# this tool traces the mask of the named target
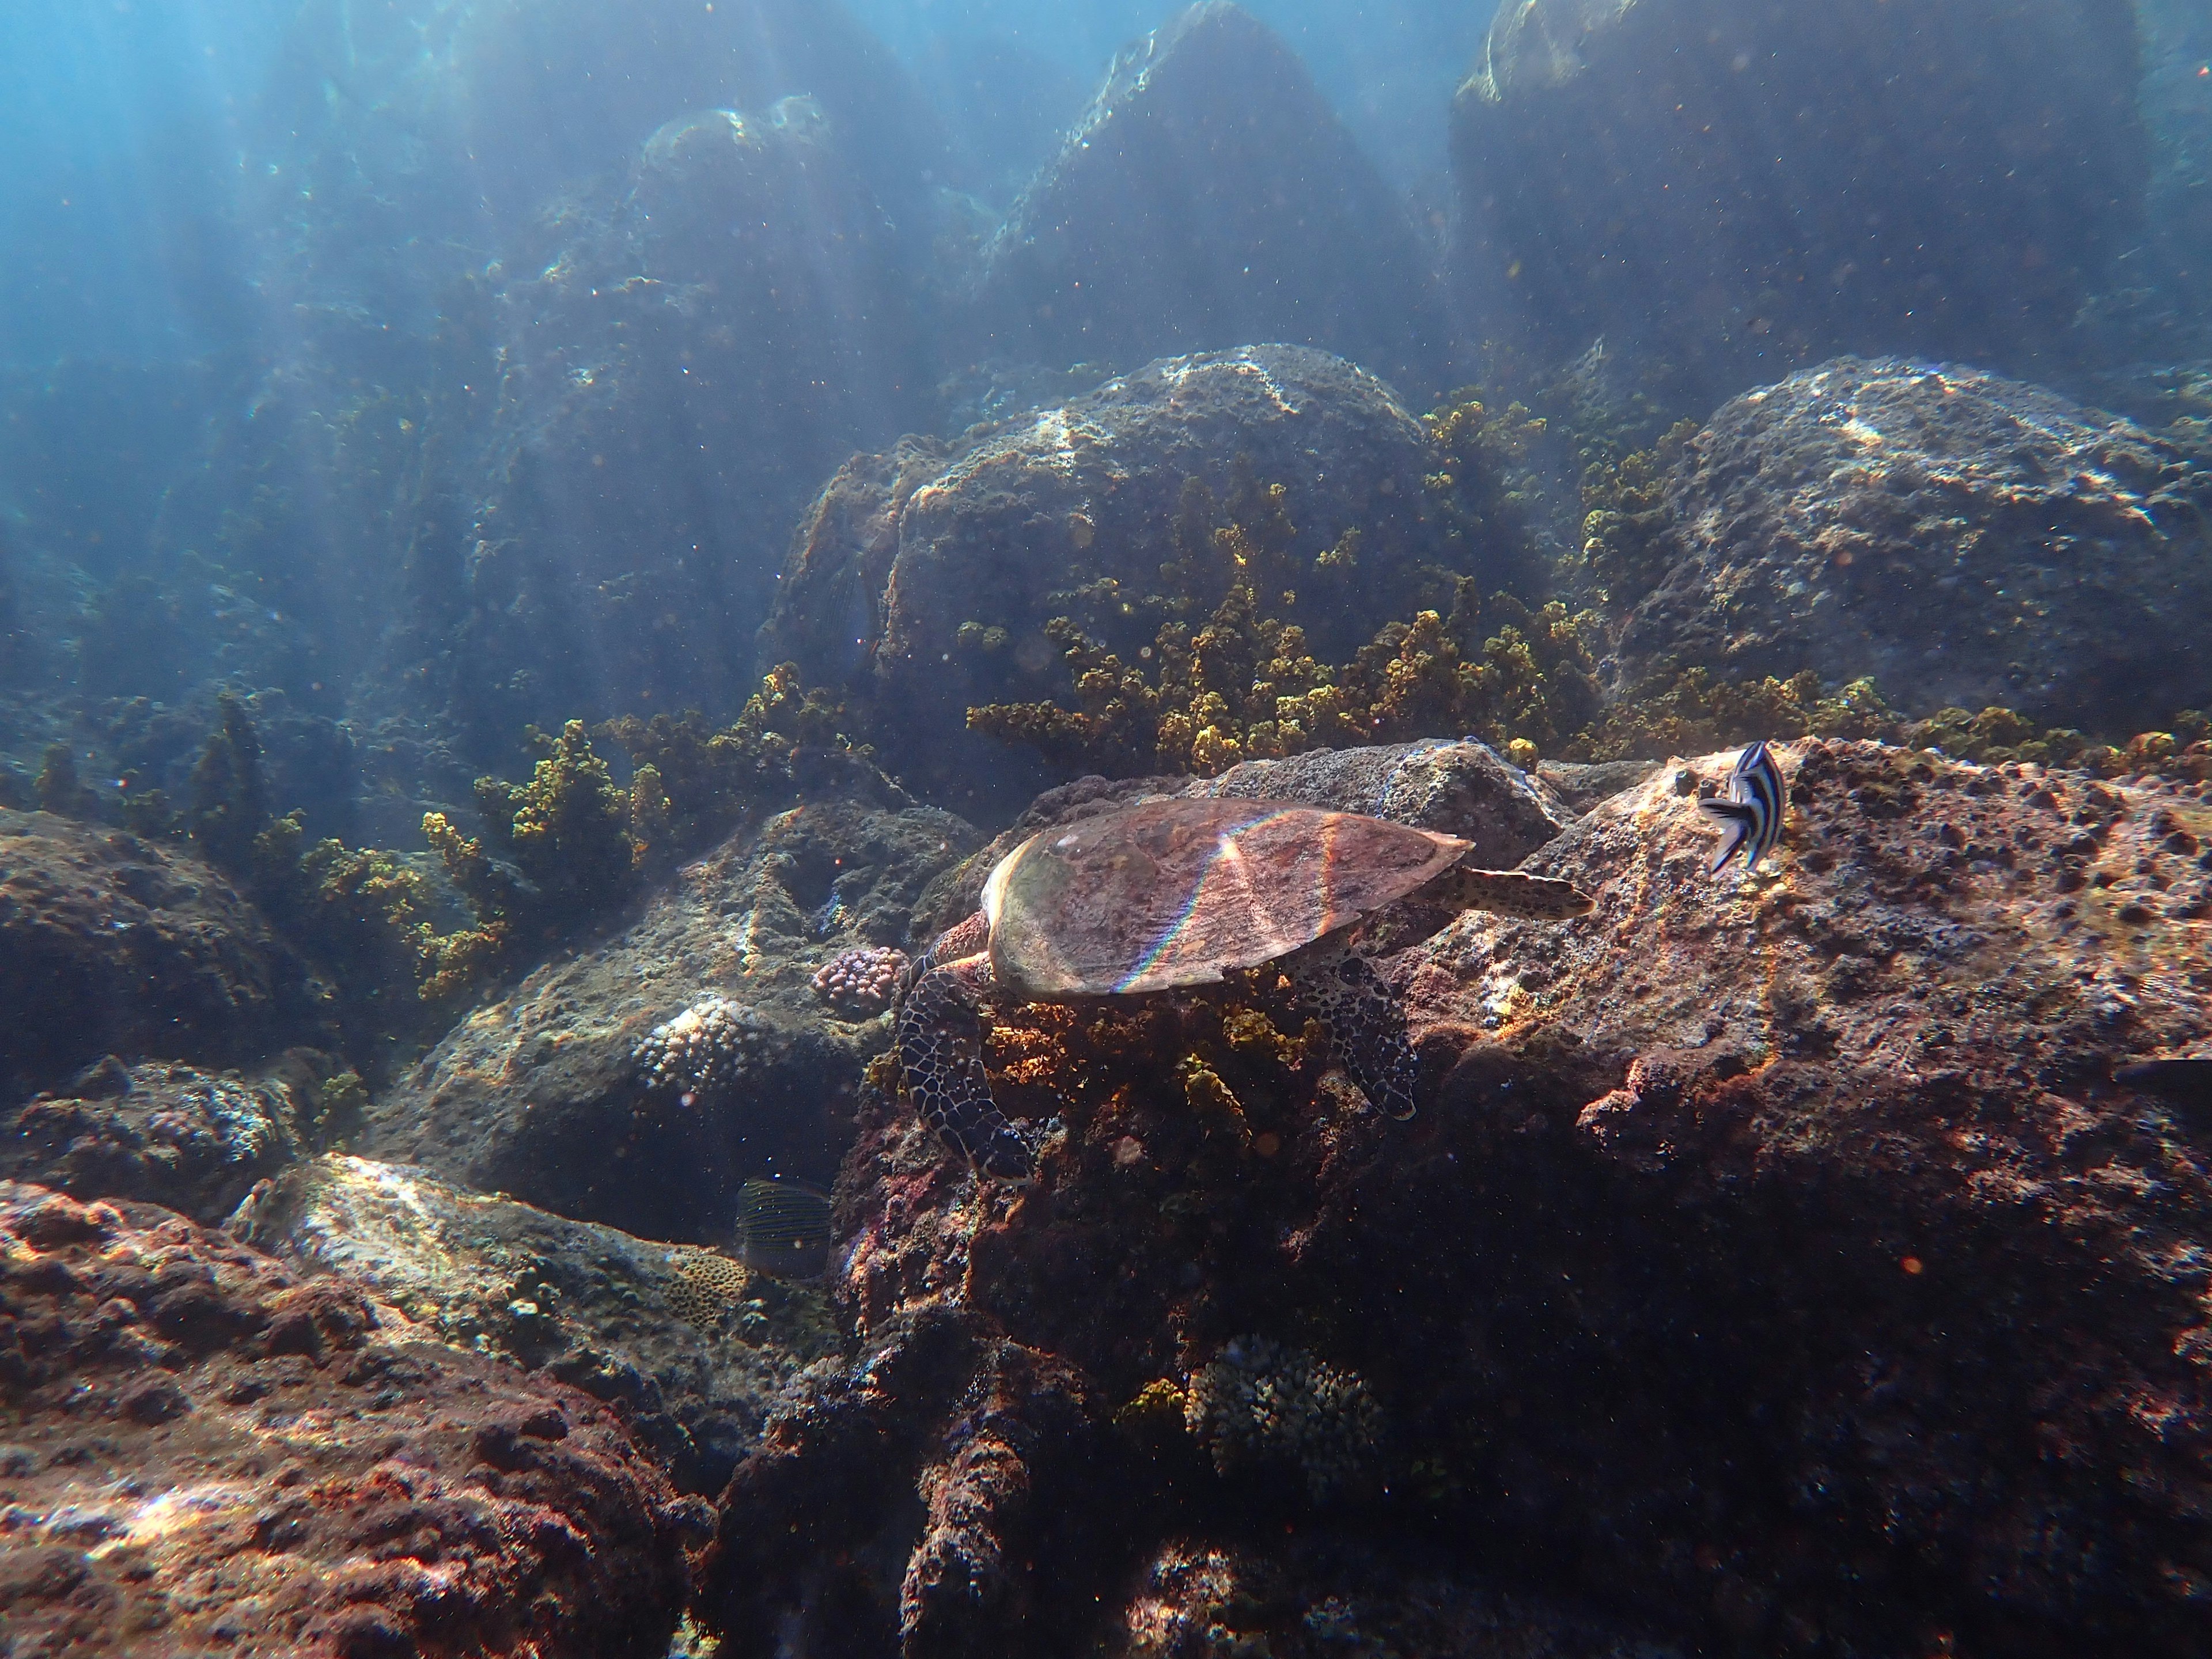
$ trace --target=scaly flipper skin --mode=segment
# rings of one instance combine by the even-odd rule
[[[1472,909],[1533,920],[1563,921],[1589,913],[1594,901],[1565,880],[1515,871],[1501,871],[1461,866],[1436,884],[1437,896],[1458,910]]]
[[[1373,1105],[1401,1121],[1415,1115],[1419,1063],[1408,1040],[1404,1007],[1365,957],[1343,948],[1322,948],[1303,955],[1290,964],[1292,981],[1303,999],[1330,1027],[1332,1058],[1345,1069]]]
[[[895,1039],[908,1092],[918,1115],[951,1148],[989,1176],[1012,1179],[1025,1178],[1034,1169],[1030,1154],[993,1100],[982,1058],[983,1030],[979,1003],[991,983],[990,961],[981,947],[988,932],[980,914],[943,935],[920,960],[896,1018]],[[965,945],[969,954],[954,955]]]

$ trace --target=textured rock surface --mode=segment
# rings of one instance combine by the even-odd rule
[[[465,561],[465,649],[459,654],[462,710],[501,740],[526,718],[550,726],[577,713],[696,707],[731,713],[754,688],[749,644],[766,612],[772,574],[808,497],[857,444],[885,440],[920,417],[915,331],[901,281],[893,226],[812,99],[789,99],[757,114],[711,111],[672,120],[646,142],[622,202],[506,298],[508,336],[495,484],[474,527],[476,552]]]
[[[1009,1112],[1061,1120],[1031,1185],[979,1184],[888,1100],[871,1103],[841,1187],[839,1294],[871,1360],[794,1396],[730,1489],[708,1603],[733,1632],[794,1629],[823,1644],[945,1650],[939,1604],[899,1593],[946,1553],[939,1513],[957,1508],[970,1571],[962,1638],[1011,1653],[1065,1650],[1069,1632],[1127,1620],[1157,1563],[1292,1529],[1301,1561],[1274,1631],[1291,1641],[1287,1599],[1326,1583],[1350,1606],[1395,1595],[1357,1541],[1379,1531],[1458,1595],[1498,1582],[1623,1608],[1683,1648],[1814,1652],[2196,1653],[2206,1631],[2207,1260],[2212,1182],[2193,1109],[2115,1085],[2112,1066],[2212,1038],[2204,849],[2212,807],[2195,794],[2019,768],[1978,769],[1871,744],[1788,747],[1796,804],[1779,864],[1709,876],[1715,832],[1695,806],[1733,757],[1674,763],[1589,812],[1531,861],[1598,896],[1593,916],[1559,928],[1475,916],[1388,965],[1408,993],[1427,1079],[1420,1116],[1390,1124],[1333,1085],[1310,1043],[1226,1008],[1170,1001],[1000,1011],[988,1058]],[[1185,1428],[1207,1366],[1258,1336],[1359,1381],[1383,1424],[1362,1478],[1319,1498],[1294,1468],[1219,1467]],[[963,1458],[971,1411],[1014,1360],[1051,1384],[1003,1407],[990,1433],[1015,1456],[988,1480]],[[908,1479],[962,1497],[894,1512],[882,1498]]]
[[[505,999],[472,1013],[374,1106],[356,1150],[380,1159],[420,1165],[464,1187],[503,1191],[557,1212],[678,1240],[727,1239],[741,1182],[769,1170],[828,1181],[848,1134],[853,1094],[866,1061],[889,1040],[885,1018],[843,1019],[814,994],[811,975],[844,947],[902,941],[922,886],[975,847],[975,832],[951,814],[879,799],[829,796],[768,817],[679,872],[628,931],[535,972]],[[753,1062],[724,1087],[692,1096],[649,1087],[636,1059],[640,1040],[708,994],[720,994],[758,1019]]]
[[[82,1198],[126,1198],[156,1202],[210,1224],[221,1223],[258,1181],[275,1174],[298,1158],[319,1129],[361,1098],[359,1078],[332,1078],[325,1056],[297,1050],[269,1067],[249,1073],[213,1073],[178,1062],[154,1061],[126,1067],[111,1057],[88,1069],[58,1093],[40,1095],[11,1115],[0,1133],[0,1176],[55,1188]]]
[[[917,943],[973,914],[991,869],[1006,853],[1035,833],[1153,794],[1285,799],[1333,810],[1359,812],[1462,837],[1474,843],[1469,857],[1487,867],[1511,867],[1555,836],[1574,815],[1556,789],[1506,763],[1486,745],[1474,740],[1429,739],[1412,743],[1316,751],[1284,760],[1242,763],[1215,778],[1160,777],[1117,780],[1091,776],[1044,793],[1008,829],[932,884],[918,908],[915,927]]]
[[[1450,374],[1449,333],[1422,250],[1399,198],[1362,154],[1297,58],[1273,32],[1237,5],[1206,0],[1124,51],[1053,159],[1029,186],[988,247],[979,307],[994,348],[1055,364],[1086,360],[1131,367],[1162,355],[1278,340],[1322,347],[1356,361],[1418,398],[1443,388]]]
[[[683,1595],[695,1513],[602,1407],[573,1389],[382,1324],[356,1288],[337,1280],[302,1283],[270,1259],[151,1206],[83,1205],[38,1187],[0,1184],[0,1613],[13,1656],[173,1655],[237,1650],[337,1658],[421,1652],[653,1658],[664,1651]]]
[[[833,1342],[826,1304],[816,1292],[702,1257],[696,1247],[672,1247],[453,1187],[422,1170],[334,1154],[295,1167],[258,1192],[232,1221],[230,1231],[310,1274],[339,1274],[453,1344],[550,1375],[606,1402],[684,1492],[717,1492],[759,1431],[770,1396]]]
[[[1030,763],[964,729],[970,705],[1047,696],[1060,688],[1066,672],[1043,625],[1064,615],[1133,661],[1166,620],[1159,603],[1186,480],[1200,480],[1219,502],[1231,495],[1240,459],[1260,484],[1282,484],[1302,577],[1294,617],[1308,628],[1316,653],[1340,659],[1409,607],[1424,562],[1443,556],[1425,507],[1425,440],[1419,422],[1380,380],[1340,359],[1300,346],[1262,346],[1159,361],[1083,396],[944,446],[908,439],[888,455],[857,457],[826,487],[801,532],[761,643],[765,659],[797,660],[808,684],[843,684],[864,696],[892,764],[934,798],[960,806],[980,784],[1009,812],[1044,781]],[[1226,561],[1209,560],[1190,580],[1201,617],[1229,586]],[[1313,561],[1353,526],[1364,532],[1356,570],[1313,568]]]
[[[112,1051],[129,1057],[148,1052],[199,1061],[240,1060],[277,1044],[284,1033],[305,1026],[304,972],[259,915],[224,878],[198,860],[131,836],[43,814],[0,811],[0,1085],[19,1092],[54,1081]]]
[[[1437,1659],[1674,1659],[1683,1650],[1601,1616],[1529,1596],[1505,1594],[1390,1559],[1391,1553],[1339,1537],[1316,1544],[1173,1540],[1162,1547],[1117,1593],[1118,1606],[1101,1642],[1101,1652],[1115,1659],[1212,1659],[1222,1654],[1266,1654],[1271,1659],[1322,1659],[1343,1653]]]
[[[2041,389],[1954,366],[1844,358],[1730,401],[1686,448],[1667,488],[1679,553],[1667,578],[1636,611],[1620,648],[1632,666],[1701,663],[1724,675],[1819,672],[1832,683],[1872,674],[1886,694],[1919,711],[1997,703],[2060,722],[2131,732],[2212,696],[2212,657],[2197,619],[2212,602],[2212,471],[2166,440]]]
[[[1905,15],[1875,0],[1846,0],[1812,15],[1737,0],[1515,0],[1498,7],[1486,46],[1455,103],[1453,144],[1469,277],[1501,318],[1531,318],[1558,349],[1578,353],[1595,337],[1647,351],[1713,398],[1840,351],[1917,351],[2014,364],[2066,331],[2084,296],[2140,232],[2149,151],[2136,107],[2137,47],[2134,10],[2120,0],[1951,0]]]

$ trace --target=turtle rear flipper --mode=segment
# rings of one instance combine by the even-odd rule
[[[1030,1154],[993,1099],[981,1056],[983,1031],[978,1003],[992,976],[988,956],[978,953],[929,968],[911,986],[896,1017],[895,1039],[908,1091],[917,1114],[949,1146],[988,1175],[1012,1180],[1028,1176],[1034,1168]]]
[[[1292,981],[1310,1007],[1330,1028],[1332,1059],[1344,1068],[1374,1106],[1401,1121],[1415,1115],[1419,1063],[1408,1040],[1404,1006],[1364,957],[1342,948],[1322,951],[1294,964]]]

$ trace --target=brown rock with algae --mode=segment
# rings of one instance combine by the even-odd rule
[[[235,1647],[331,1658],[413,1651],[658,1656],[676,1621],[700,1505],[676,1497],[659,1472],[606,1411],[579,1392],[394,1327],[343,1279],[302,1282],[269,1258],[151,1206],[85,1205],[33,1186],[0,1182],[0,1393],[9,1442],[0,1455],[9,1520],[0,1536],[0,1589],[9,1638],[22,1652],[161,1656]]]
[[[601,1225],[569,1220],[506,1198],[468,1192],[417,1169],[331,1154],[296,1166],[262,1186],[230,1220],[230,1231],[309,1275],[334,1275],[359,1285],[446,1342],[556,1377],[608,1404],[683,1492],[713,1493],[757,1437],[769,1400],[796,1370],[834,1346],[826,1311],[818,1295],[753,1273],[715,1250],[659,1243]]]
[[[922,1516],[884,1533],[882,1492],[955,1466],[995,1364],[1056,1378],[1035,1414],[1002,1402],[991,1433],[1021,1454],[1022,1480],[967,1483],[969,1526],[994,1540],[960,1630],[1009,1654],[1065,1650],[1144,1605],[1150,1565],[1294,1528],[1299,1583],[1382,1607],[1387,1577],[1364,1545],[1381,1525],[1452,1585],[1600,1597],[1682,1647],[2049,1653],[2106,1646],[2179,1657],[2200,1648],[2212,1559],[2199,1462],[2212,1437],[2204,1304],[2212,1179],[2190,1110],[2113,1084],[2114,1064],[2212,1037],[2212,958],[2204,949],[2206,804],[2193,792],[2023,767],[1980,768],[1863,742],[1785,747],[1796,800],[1781,857],[1754,872],[1707,873],[1715,834],[1695,805],[1732,757],[1675,763],[1594,809],[1531,862],[1601,896],[1595,915],[1556,932],[1492,919],[1464,923],[1389,964],[1413,1006],[1429,1080],[1417,1119],[1388,1127],[1328,1082],[1309,1042],[1259,1040],[1245,1012],[1176,1000],[999,1011],[987,1058],[1010,1114],[1057,1121],[1028,1187],[974,1181],[890,1099],[869,1105],[842,1186],[838,1291],[868,1358],[794,1395],[732,1487],[708,1602],[731,1632],[771,1628],[927,1652],[938,1629],[893,1584],[926,1553]],[[1344,1513],[1255,1464],[1224,1472],[1158,1404],[1255,1337],[1361,1382],[1383,1424]],[[1218,1080],[1235,1111],[1192,1109],[1194,1065]]]
[[[1427,441],[1420,422],[1382,380],[1337,356],[1297,345],[1255,345],[1158,360],[1079,397],[970,434],[949,448],[908,440],[890,456],[857,457],[824,490],[801,530],[761,641],[765,656],[795,662],[808,684],[848,687],[867,708],[864,726],[931,797],[957,804],[979,786],[1010,807],[1034,790],[990,744],[963,737],[969,708],[1056,691],[1061,653],[1045,631],[1055,617],[1134,661],[1171,613],[1202,623],[1255,551],[1267,574],[1269,615],[1286,586],[1324,654],[1346,653],[1405,611],[1443,535],[1426,501]],[[1362,532],[1356,568],[1322,562],[1352,528]],[[1218,550],[1206,532],[1240,526],[1251,538],[1234,554]]]

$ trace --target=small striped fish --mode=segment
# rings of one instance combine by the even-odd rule
[[[1724,823],[1723,842],[1711,863],[1710,872],[1717,873],[1741,850],[1745,855],[1747,870],[1779,847],[1788,803],[1788,787],[1784,775],[1763,740],[1751,744],[1740,755],[1729,778],[1727,797],[1700,800],[1699,810]]]
[[[831,1239],[831,1195],[812,1184],[792,1178],[766,1179],[757,1177],[744,1181],[740,1189],[737,1224],[738,1258],[747,1267],[780,1279],[812,1279],[825,1273]]]

